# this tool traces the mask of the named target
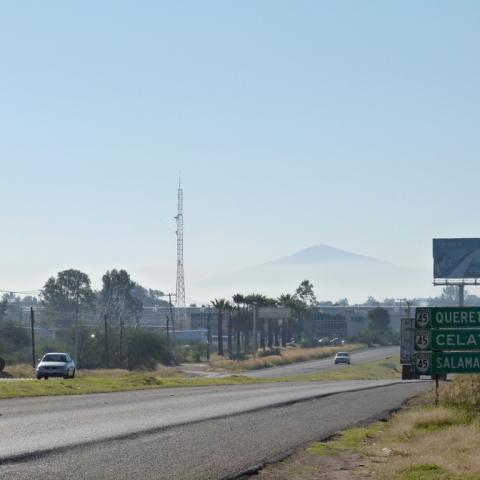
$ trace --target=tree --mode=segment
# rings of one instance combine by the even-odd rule
[[[108,344],[108,327],[109,323],[107,319],[112,323],[117,326],[119,330],[118,359],[117,364],[123,367],[123,345],[124,323],[130,324],[134,322],[138,328],[143,312],[143,305],[141,300],[133,295],[136,286],[135,282],[131,280],[130,275],[124,270],[113,269],[104,274],[102,278],[103,287],[100,293],[101,303],[105,320],[105,330],[107,333],[105,339],[106,344]]]
[[[459,301],[459,286],[448,285],[443,288],[442,293],[440,299],[441,303],[445,305],[458,305]],[[464,290],[464,297],[467,298],[469,297],[468,291]]]
[[[376,307],[368,311],[367,318],[367,324],[365,329],[359,333],[356,339],[358,341],[370,344],[391,344],[398,341],[391,329],[389,312],[384,308],[380,307]]]
[[[307,280],[303,280],[300,284],[296,290],[295,295],[304,303],[308,306],[317,306],[318,302],[313,289],[313,284]]]
[[[287,336],[291,338],[292,336],[292,330],[296,331],[295,332],[295,340],[296,342],[300,341],[302,328],[303,328],[302,322],[302,318],[306,312],[306,304],[295,295],[287,294],[281,294],[277,301],[278,305],[290,308],[292,312],[293,321],[295,322],[294,327],[292,329],[292,319],[289,320],[288,325],[288,331]]]
[[[129,370],[140,369],[145,369],[154,370],[158,363],[167,364],[173,364],[174,360],[166,344],[165,338],[157,333],[146,331],[141,328],[127,329],[127,365]]]
[[[379,306],[380,304],[380,302],[373,297],[371,296],[369,296],[366,301],[365,301],[363,305],[368,306]]]
[[[232,312],[233,320],[233,327],[235,331],[236,345],[236,355],[237,359],[240,359],[241,353],[241,329],[242,325],[245,315],[245,309],[246,305],[245,300],[245,296],[241,294],[235,294],[232,298],[233,302],[235,305],[235,312]]]
[[[74,358],[78,363],[79,335],[79,325],[81,312],[93,308],[94,295],[88,275],[78,270],[70,269],[58,273],[56,278],[50,277],[41,291],[41,295],[49,317],[55,319],[57,325],[66,326],[70,324],[73,316],[74,324]]]
[[[162,291],[153,289],[147,289],[136,283],[135,284],[131,293],[133,297],[138,299],[142,303],[143,307],[157,307],[159,306],[164,307],[168,307],[169,303],[164,299],[165,295]]]
[[[215,299],[211,302],[214,307],[217,311],[217,325],[218,347],[218,355],[222,356],[224,355],[223,344],[223,315],[224,311],[230,307],[230,303],[223,298],[219,299]]]
[[[0,302],[0,323],[5,317],[8,306],[8,302],[7,298],[4,297]]]
[[[372,308],[368,313],[367,318],[368,318],[367,325],[368,330],[374,332],[385,333],[390,331],[390,316],[388,310],[380,307]]]

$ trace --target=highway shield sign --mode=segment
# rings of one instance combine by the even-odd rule
[[[432,368],[432,354],[428,352],[429,353],[419,353],[415,354],[415,370],[418,374],[423,375],[430,375]]]
[[[415,335],[414,340],[415,350],[418,351],[422,351],[431,350],[430,346],[431,342],[431,330],[415,330]]]

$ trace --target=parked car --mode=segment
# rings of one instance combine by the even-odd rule
[[[68,353],[62,353],[54,352],[45,354],[36,367],[37,379],[41,379],[43,378],[46,380],[50,377],[74,378],[76,370],[75,363]]]
[[[341,346],[345,344],[345,340],[344,340],[340,338],[334,338],[329,342],[331,346]]]
[[[349,353],[347,352],[337,352],[334,358],[334,364],[346,364],[350,365],[351,363],[351,358]]]

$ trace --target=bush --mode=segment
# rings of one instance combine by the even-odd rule
[[[129,370],[140,369],[148,369],[152,370],[156,368],[159,362],[165,365],[171,365],[175,363],[174,357],[167,348],[166,341],[164,337],[156,333],[144,330],[140,328],[135,328],[126,332],[127,354],[127,364]]]
[[[206,359],[208,346],[205,342],[196,341],[189,344],[177,345],[174,351],[174,355],[176,363],[187,362],[192,362],[197,363],[202,362],[203,359]]]
[[[23,328],[11,321],[4,321],[0,323],[0,354],[5,360],[7,364],[29,362],[31,361],[30,336],[27,329]]]
[[[265,357],[274,355],[279,356],[283,355],[282,354],[281,348],[277,347],[274,347],[274,348],[267,350],[263,350],[258,353],[258,356],[261,357]]]

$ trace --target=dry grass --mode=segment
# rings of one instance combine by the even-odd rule
[[[386,480],[480,480],[480,456],[478,456],[478,446],[480,442],[480,413],[477,408],[480,403],[480,376],[457,376],[453,382],[442,384],[440,390],[440,406],[436,407],[432,406],[434,399],[433,390],[418,398],[411,407],[405,409],[393,416],[386,429],[379,434],[376,443],[367,447],[366,453],[370,459],[375,478]]]
[[[350,479],[364,478],[380,480],[480,480],[480,457],[478,453],[480,438],[480,374],[469,376],[457,376],[454,381],[441,385],[440,394],[440,406],[433,407],[434,395],[432,391],[417,398],[406,407],[391,418],[388,423],[378,422],[366,428],[357,428],[342,432],[331,441],[314,443],[291,462],[287,460],[277,467],[272,465],[261,478],[272,479],[296,478],[321,479],[333,478]],[[320,466],[333,464],[331,477]],[[317,455],[322,459],[317,466],[312,460],[311,455]],[[301,476],[310,466],[309,476]],[[289,466],[288,476],[280,475],[286,470]],[[349,461],[350,458],[357,458],[356,464]],[[341,475],[336,471],[343,471]]]
[[[350,344],[339,347],[327,347],[307,348],[287,347],[281,349],[281,355],[274,355],[262,357],[257,357],[255,360],[251,358],[244,360],[232,360],[214,355],[209,364],[212,368],[217,370],[240,371],[266,368],[328,357],[332,356],[339,351],[351,351],[366,347],[366,345],[360,344]]]
[[[5,376],[9,377],[20,378],[32,378],[36,376],[35,371],[30,364],[17,364],[13,365],[7,365],[4,372]]]
[[[378,441],[375,446],[369,447],[368,455],[372,458],[377,478],[384,480],[400,479],[412,466],[425,465],[435,466],[446,473],[448,478],[457,478],[458,476],[475,475],[480,479],[480,458],[478,454],[478,446],[480,439],[480,432],[477,424],[454,424],[459,421],[456,413],[440,409],[439,413],[429,412],[425,415],[421,412],[409,412],[398,415],[392,421],[391,427],[378,437]],[[385,448],[392,452],[386,459],[385,455]],[[450,424],[443,427],[438,426],[445,421]],[[433,422],[433,428],[429,425],[429,421]]]
[[[125,369],[112,368],[110,369],[103,368],[101,369],[81,369],[77,371],[77,377],[104,377],[115,378],[124,377],[133,374],[141,374],[147,372],[139,371],[130,372]],[[16,364],[7,367],[4,372],[6,377],[21,378],[36,378],[36,373],[30,364]],[[180,369],[176,367],[169,367],[158,365],[154,371],[150,371],[147,373],[157,376],[161,376],[162,378],[175,376],[181,373]]]

